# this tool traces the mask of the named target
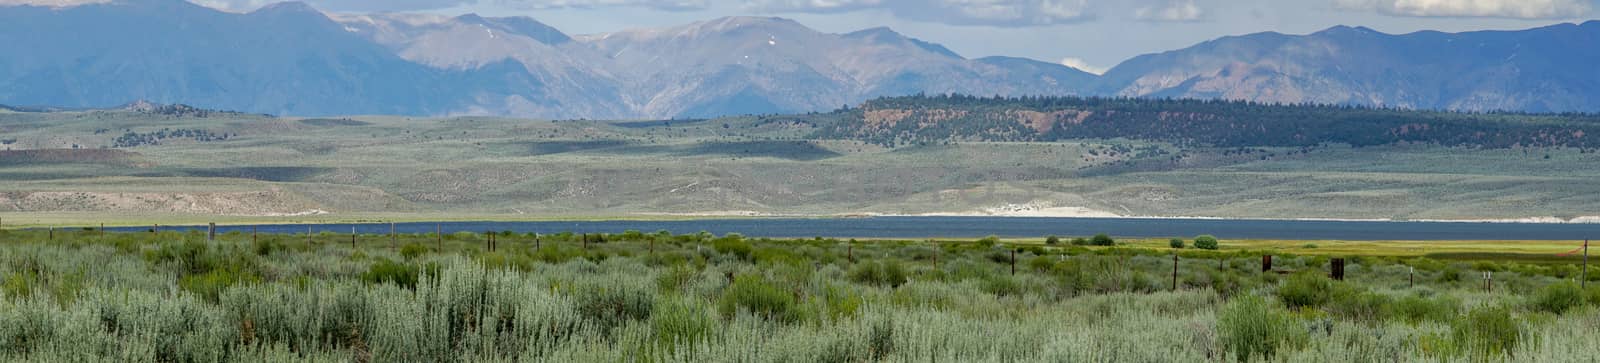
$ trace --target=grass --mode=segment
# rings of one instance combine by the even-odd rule
[[[255,361],[924,361],[1560,361],[1600,355],[1592,326],[1600,321],[1599,288],[1583,292],[1555,269],[1509,261],[1446,261],[1404,256],[1352,257],[1347,281],[1327,281],[1323,256],[1281,256],[1275,263],[1304,272],[1288,278],[1256,272],[1253,258],[1222,240],[1223,252],[1184,250],[1176,291],[1168,283],[1173,263],[1166,248],[1044,246],[1020,240],[873,241],[856,243],[832,239],[776,240],[736,236],[613,234],[589,243],[549,234],[536,244],[528,234],[500,234],[494,251],[479,234],[426,235],[364,236],[352,246],[345,234],[269,235],[225,234],[209,243],[201,233],[97,233],[0,230],[0,359],[24,361],[105,360],[140,362]],[[1497,288],[1489,293],[1474,279],[1442,279],[1451,270],[1470,270],[1479,262],[1497,263]],[[1422,278],[1408,287],[1405,272],[1413,265]],[[1013,274],[1009,268],[1013,248],[1021,266]]]

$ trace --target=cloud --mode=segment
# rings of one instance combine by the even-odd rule
[[[946,24],[1006,27],[1021,27],[1076,23],[1094,19],[1087,0],[756,0],[745,7],[755,11],[777,13],[833,13],[866,10],[882,10],[902,19]]]
[[[1173,1],[1165,1],[1159,4],[1139,7],[1134,10],[1134,18],[1140,20],[1149,21],[1179,22],[1200,20],[1204,14],[1203,10],[1196,4],[1194,0],[1177,0]]]
[[[637,7],[668,11],[684,11],[705,9],[709,7],[709,0],[301,0],[320,10],[340,12],[366,12],[411,11],[441,9],[467,5],[490,5],[512,9],[538,9],[628,7]],[[250,11],[280,0],[190,0],[201,5],[231,11]]]
[[[1531,19],[1558,19],[1584,17],[1592,10],[1591,0],[1333,0],[1336,7],[1349,10],[1368,11],[1397,16],[1428,17],[1485,17]]]
[[[1106,67],[1094,66],[1082,59],[1073,57],[1061,59],[1060,64],[1086,72],[1098,75],[1103,75],[1108,70]]]

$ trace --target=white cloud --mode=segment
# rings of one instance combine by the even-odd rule
[[[1106,67],[1094,66],[1082,59],[1073,57],[1069,57],[1061,60],[1061,64],[1065,66],[1070,67],[1090,73],[1098,75],[1103,75],[1108,70]]]
[[[477,3],[483,3],[501,5],[513,8],[542,9],[573,8],[631,7],[638,7],[670,11],[681,11],[702,10],[710,7],[709,0],[478,0]]]
[[[1336,7],[1350,10],[1371,11],[1389,15],[1421,17],[1488,17],[1530,19],[1553,19],[1572,18],[1586,16],[1592,9],[1591,0],[1333,0]]]
[[[1204,14],[1202,9],[1196,4],[1194,0],[1178,0],[1174,1],[1167,1],[1157,5],[1144,6],[1134,9],[1134,18],[1139,20],[1150,21],[1195,21],[1201,19]]]
[[[490,5],[510,9],[600,8],[608,7],[637,7],[669,11],[680,11],[708,9],[710,0],[385,0],[381,1],[367,0],[301,0],[320,10],[332,11],[367,12],[431,10],[467,5]],[[203,6],[232,11],[248,11],[283,0],[189,0]],[[87,0],[0,0],[1,1],[89,1]]]
[[[896,17],[911,20],[956,25],[973,25],[1007,27],[1018,27],[1075,23],[1093,19],[1088,0],[757,0],[746,4],[746,8],[756,11],[778,13],[832,13],[874,9],[886,11]]]

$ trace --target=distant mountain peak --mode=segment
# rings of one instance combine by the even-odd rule
[[[270,4],[252,12],[252,14],[295,13],[309,13],[322,14],[322,12],[316,9],[307,3],[299,1],[287,1]]]
[[[924,41],[919,39],[906,36],[888,27],[874,27],[845,34],[842,36],[848,39],[857,39],[875,42],[908,42],[922,49],[938,54],[953,58],[965,58],[940,44]]]

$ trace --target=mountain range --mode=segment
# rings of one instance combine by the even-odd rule
[[[829,110],[883,96],[938,94],[1216,98],[1282,103],[1325,103],[1450,110],[1600,111],[1600,22],[1565,24],[1519,31],[1427,32],[1393,35],[1358,27],[1337,27],[1307,35],[1261,33],[1217,39],[1179,50],[1135,57],[1099,76],[1055,63],[1008,57],[966,58],[942,46],[879,27],[839,35],[817,31],[789,19],[762,17],[729,17],[676,26],[573,36],[528,17],[447,16],[414,14],[328,14],[301,3],[276,3],[248,13],[225,12],[179,0],[121,0],[68,6],[0,5],[0,86],[0,104],[93,108],[144,100],[247,112],[302,116],[353,114],[436,115],[504,115],[525,117],[614,119],[710,117],[733,114],[796,113]]]

